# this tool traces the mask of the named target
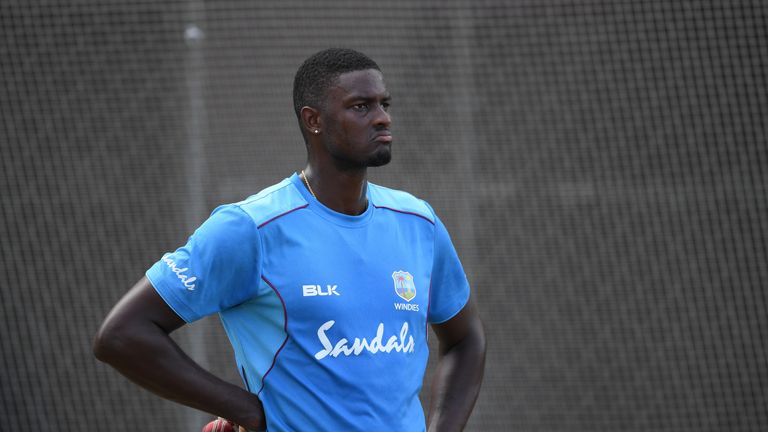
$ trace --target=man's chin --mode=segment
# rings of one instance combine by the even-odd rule
[[[367,167],[376,167],[383,166],[387,164],[391,161],[391,151],[389,147],[382,149],[373,156],[368,162]]]

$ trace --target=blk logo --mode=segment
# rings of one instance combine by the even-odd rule
[[[333,295],[340,296],[340,294],[337,290],[337,285],[331,285],[329,284],[324,287],[320,285],[302,285],[303,297],[324,296],[329,296]]]

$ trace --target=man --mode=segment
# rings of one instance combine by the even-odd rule
[[[470,415],[482,381],[485,352],[484,332],[464,272],[444,226],[428,204],[406,193],[367,183],[367,168],[389,163],[391,152],[389,97],[378,65],[363,54],[348,49],[329,49],[311,56],[299,69],[294,80],[294,106],[309,155],[305,169],[241,202],[217,208],[181,248],[162,257],[110,312],[94,340],[94,354],[140,385],[161,396],[228,419],[248,429],[278,431],[425,431],[425,420],[418,396],[428,356],[427,323],[431,324],[439,340],[439,361],[432,388],[429,431],[461,430]],[[218,312],[232,345],[246,390],[228,383],[202,369],[181,351],[168,335],[183,324]]]

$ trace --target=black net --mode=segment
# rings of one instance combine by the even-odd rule
[[[478,298],[489,340],[486,380],[468,430],[583,431],[759,431],[768,429],[768,325],[766,232],[768,228],[768,152],[766,148],[768,34],[768,5],[760,1],[401,1],[370,3],[354,1],[97,1],[55,2],[4,0],[0,5],[0,203],[0,276],[1,294],[0,417],[3,430],[198,430],[211,417],[155,398],[91,357],[90,340],[107,311],[163,252],[177,248],[218,203],[237,201],[303,167],[304,148],[291,107],[291,79],[302,59],[327,46],[348,46],[370,54],[381,66],[394,99],[394,162],[371,173],[374,182],[408,190],[431,202],[449,228]],[[179,332],[177,339],[196,360],[219,375],[239,384],[231,351],[216,318],[208,318]]]

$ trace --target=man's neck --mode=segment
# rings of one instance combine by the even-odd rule
[[[309,183],[309,190],[325,206],[337,212],[350,215],[361,215],[367,208],[367,169],[351,170],[322,169],[315,165],[309,164],[303,169],[305,186]]]

